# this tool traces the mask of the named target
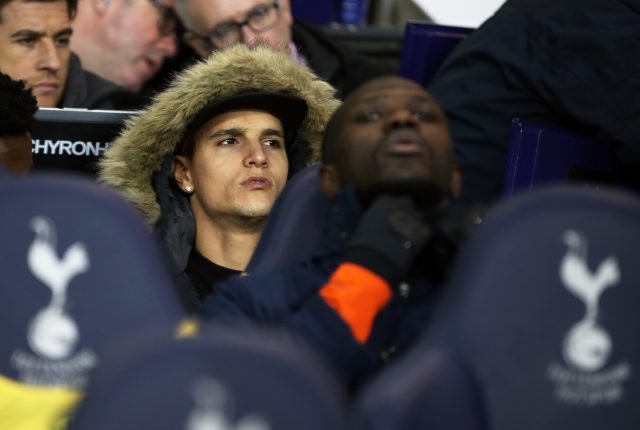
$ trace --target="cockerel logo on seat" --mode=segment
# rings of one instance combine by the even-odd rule
[[[591,272],[587,264],[587,244],[585,238],[578,232],[569,230],[564,233],[563,238],[568,247],[568,251],[562,261],[560,268],[560,277],[566,288],[581,300],[585,305],[585,313],[583,318],[572,327],[565,338],[563,354],[566,362],[582,372],[593,372],[602,368],[607,361],[611,351],[612,344],[611,339],[607,332],[597,324],[600,297],[606,289],[615,286],[620,279],[620,275],[616,258],[611,256],[602,261],[595,272]]]
[[[255,414],[251,414],[237,418],[233,400],[223,384],[213,379],[204,376],[197,379],[192,385],[191,390],[195,405],[193,409],[189,414],[186,421],[185,430],[270,430],[270,426],[264,417]]]
[[[30,219],[29,227],[35,232],[35,236],[28,248],[26,258],[27,265],[33,276],[51,292],[51,297],[47,305],[38,311],[29,323],[26,337],[30,350],[18,349],[11,354],[11,366],[18,371],[17,380],[33,386],[60,386],[82,389],[86,386],[89,371],[98,364],[98,358],[92,348],[86,346],[79,348],[80,334],[77,322],[71,317],[68,307],[68,288],[74,278],[90,269],[89,254],[85,245],[80,242],[75,242],[59,255],[57,251],[56,227],[52,220],[44,216],[38,215]]]
[[[580,232],[571,229],[563,232],[562,239],[568,248],[560,261],[559,274],[563,287],[583,303],[585,309],[583,317],[572,325],[564,336],[562,347],[562,356],[565,364],[554,362],[547,369],[547,375],[554,384],[555,388],[554,392],[556,399],[568,405],[584,407],[612,404],[624,400],[624,382],[629,379],[632,372],[631,366],[626,360],[608,367],[614,348],[612,336],[605,330],[599,317],[601,307],[600,300],[605,291],[619,284],[622,278],[617,257],[609,256],[601,261],[593,272],[588,265],[588,243],[586,237]]]
[[[88,253],[84,244],[77,242],[71,245],[60,259],[56,250],[56,229],[52,221],[42,216],[37,216],[31,219],[31,226],[36,235],[28,251],[27,258],[28,265],[33,275],[50,289],[52,294],[49,304],[37,313],[30,323],[28,334],[28,340],[32,350],[41,356],[51,359],[60,359],[67,358],[73,351],[79,339],[78,329],[74,320],[65,312],[65,308],[68,286],[72,279],[79,274],[87,271],[89,267]]]

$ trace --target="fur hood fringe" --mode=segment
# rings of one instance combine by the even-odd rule
[[[310,69],[295,62],[286,51],[275,51],[265,46],[249,47],[241,44],[214,53],[205,61],[199,62],[177,75],[166,90],[156,95],[149,107],[129,119],[122,133],[113,143],[99,162],[99,180],[115,188],[141,210],[150,226],[154,226],[160,215],[160,209],[152,183],[153,174],[160,170],[165,159],[173,153],[176,147],[183,139],[186,126],[209,103],[240,93],[260,91],[285,93],[303,98],[308,103],[308,113],[297,136],[309,144],[312,156],[311,162],[319,161],[321,141],[325,126],[340,103],[334,96],[335,89],[316,76]]]

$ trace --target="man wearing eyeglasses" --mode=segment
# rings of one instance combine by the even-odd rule
[[[295,59],[308,65],[317,75],[331,83],[338,91],[338,96],[342,98],[361,83],[375,76],[391,72],[367,61],[329,40],[320,31],[293,19],[289,5],[289,0],[176,0],[175,9],[186,29],[183,40],[201,57],[206,57],[210,52],[239,43],[249,44],[264,43],[277,49],[283,48],[288,50]]]
[[[74,37],[71,43],[71,50],[78,54],[86,69],[135,93],[140,92],[146,82],[158,72],[166,59],[174,56],[177,50],[175,31],[176,20],[171,8],[174,0],[79,0],[78,12],[73,24]]]
[[[15,80],[22,80],[36,98],[39,107],[69,107],[99,109],[112,109],[122,107],[121,103],[128,103],[121,89],[109,82],[84,70],[75,55],[70,52],[69,45],[73,31],[71,25],[76,9],[76,0],[0,0],[0,70]]]

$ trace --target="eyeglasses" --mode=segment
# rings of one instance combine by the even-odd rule
[[[247,26],[253,31],[257,33],[266,31],[273,27],[278,21],[280,16],[279,3],[277,1],[273,3],[260,5],[249,11],[244,21],[240,22],[230,21],[217,26],[205,36],[190,30],[189,31],[204,43],[208,45],[208,49],[211,50],[231,45],[239,42],[241,38],[241,31],[242,27]]]
[[[150,0],[153,5],[157,8],[160,14],[157,23],[157,27],[159,32],[161,36],[167,36],[175,31],[177,22],[176,17],[170,4],[165,0]]]

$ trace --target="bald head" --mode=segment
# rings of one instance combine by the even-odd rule
[[[271,1],[263,0],[176,0],[175,9],[186,29],[184,40],[197,54],[204,58],[208,56],[213,50],[222,49],[237,43],[241,43],[249,45],[264,44],[275,49],[289,49],[291,41],[291,26],[293,22],[288,0]]]

